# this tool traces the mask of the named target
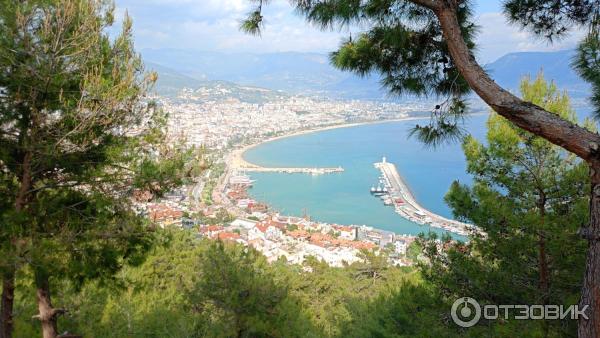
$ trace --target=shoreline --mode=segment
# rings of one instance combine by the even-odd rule
[[[227,165],[232,167],[230,169],[238,169],[238,170],[246,168],[258,169],[271,168],[249,162],[244,158],[244,154],[251,149],[259,146],[268,143],[291,137],[298,136],[335,129],[356,127],[359,126],[377,124],[408,121],[428,119],[430,118],[428,115],[423,117],[411,117],[392,119],[347,123],[338,124],[326,126],[303,130],[295,131],[288,134],[271,137],[248,145],[242,147],[242,148],[233,150],[229,156]]]
[[[265,167],[248,161],[244,158],[244,154],[248,151],[263,144],[280,140],[285,138],[341,128],[348,128],[366,125],[422,120],[431,118],[428,115],[421,117],[410,117],[394,119],[371,121],[332,125],[297,131],[286,134],[268,138],[242,147],[234,150],[229,155],[226,163],[227,167],[227,177],[231,171],[249,169],[268,169],[272,167]],[[430,216],[439,220],[443,220],[454,226],[450,228],[432,224],[427,224],[428,226],[452,233],[462,236],[467,236],[466,229],[469,225],[437,214],[422,206],[415,198],[411,188],[404,180],[401,173],[395,172],[400,177],[405,193],[410,201],[420,209]],[[399,216],[412,222],[418,225],[424,225],[400,214]],[[482,115],[487,113],[483,112],[469,115]]]

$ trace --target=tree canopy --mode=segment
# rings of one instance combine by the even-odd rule
[[[50,296],[51,285],[55,280],[66,279],[80,285],[89,279],[111,279],[125,264],[139,264],[154,241],[149,222],[133,207],[133,191],[147,191],[157,196],[179,185],[192,169],[194,152],[184,149],[182,144],[166,139],[164,127],[166,115],[145,96],[157,77],[153,73],[145,73],[141,59],[134,51],[131,20],[126,17],[120,34],[111,39],[106,31],[114,22],[114,6],[111,1],[74,0],[54,1],[41,0],[37,1],[0,1],[0,153],[1,189],[8,192],[0,210],[3,227],[0,233],[1,256],[0,266],[4,279],[2,310],[3,335],[10,336],[11,286],[19,270],[28,269],[37,286],[38,318],[42,324],[45,337],[56,336],[56,318],[67,310],[53,307]]]

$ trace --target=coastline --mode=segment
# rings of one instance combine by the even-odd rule
[[[233,150],[228,157],[227,164],[230,169],[236,169],[251,168],[256,169],[263,168],[267,168],[254,163],[249,162],[244,158],[244,154],[251,149],[264,144],[280,140],[286,138],[336,129],[344,128],[348,128],[366,125],[408,121],[428,119],[431,117],[425,116],[422,117],[408,117],[404,118],[369,121],[350,123],[345,123],[326,126],[303,130],[295,131],[287,134],[276,136],[247,145],[239,149]]]
[[[268,169],[271,167],[264,167],[254,163],[247,161],[244,157],[245,152],[263,144],[283,139],[288,137],[297,136],[340,128],[349,128],[359,126],[366,125],[429,119],[429,116],[421,117],[409,117],[394,119],[372,121],[368,121],[353,123],[332,125],[292,132],[288,134],[268,138],[242,147],[231,152],[227,161],[227,176],[236,171],[244,171],[244,169],[257,169],[258,172],[261,169]],[[427,223],[429,226],[450,232],[462,236],[468,236],[468,229],[472,228],[472,225],[464,223],[451,219],[439,215],[422,206],[416,199],[408,184],[404,180],[401,173],[394,170],[397,176],[401,186],[400,192],[403,198],[432,221]],[[411,221],[417,224],[426,224],[421,221],[416,220],[408,214],[396,210],[400,217]],[[470,115],[482,115],[487,113],[475,113]]]

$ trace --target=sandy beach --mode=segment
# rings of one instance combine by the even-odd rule
[[[297,131],[291,133],[270,138],[245,146],[239,149],[234,150],[228,157],[227,164],[230,169],[257,168],[262,168],[261,166],[249,162],[244,159],[244,153],[249,150],[262,144],[279,140],[285,138],[323,131],[342,128],[347,128],[364,125],[377,124],[393,122],[429,119],[431,117],[426,116],[424,117],[409,117],[397,119],[393,119],[352,123],[344,124],[339,124],[315,128]]]

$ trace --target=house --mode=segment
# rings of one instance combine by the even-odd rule
[[[406,241],[402,240],[396,240],[394,243],[394,250],[397,254],[401,255],[405,255],[408,248],[408,244]]]
[[[279,239],[282,235],[282,231],[276,227],[267,224],[261,223],[257,223],[253,228],[248,231],[248,236],[249,240],[256,239],[265,239],[274,240]]]
[[[225,231],[217,234],[217,238],[220,240],[225,241],[232,241],[236,242],[241,238],[239,234],[232,232],[225,232]]]
[[[268,208],[269,207],[265,204],[259,203],[254,202],[256,203],[250,203],[247,208],[247,210],[251,213],[260,212],[258,213],[263,213],[267,212]]]
[[[237,207],[244,209],[248,208],[249,205],[255,203],[255,201],[251,199],[241,199],[237,201]]]
[[[299,229],[297,230],[290,231],[286,233],[288,236],[293,238],[297,240],[303,241],[307,240],[310,236],[311,235],[307,232]]]
[[[334,228],[339,232],[339,237],[342,239],[350,240],[350,241],[358,239],[357,238],[357,228],[348,226],[338,226]]]
[[[159,204],[154,204],[149,206],[149,211],[148,215],[151,221],[159,223],[162,227],[172,225],[181,226],[181,219],[183,215],[183,211],[173,206],[163,203]]]
[[[337,246],[339,244],[337,240],[333,237],[328,234],[320,233],[312,233],[310,237],[310,243],[324,248],[333,246]]]
[[[371,242],[365,241],[352,241],[354,242],[350,242],[350,244],[353,248],[358,250],[363,249],[371,250],[376,248],[378,246],[377,245]]]
[[[208,226],[203,226],[199,228],[200,235],[201,233],[203,237],[205,237],[214,238],[217,234],[225,230],[222,226],[214,225],[210,225]]]

